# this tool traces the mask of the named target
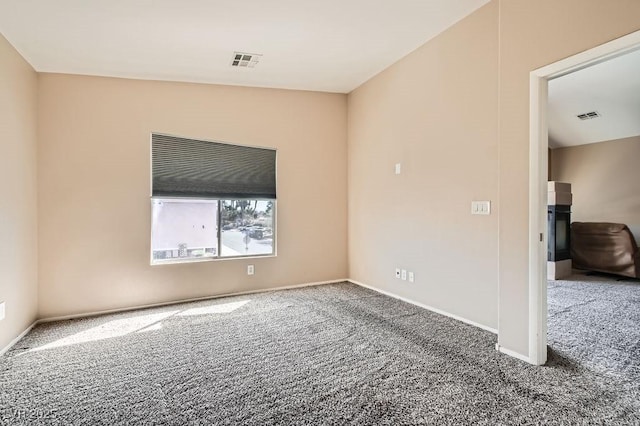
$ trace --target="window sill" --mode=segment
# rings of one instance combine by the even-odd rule
[[[274,254],[240,256],[218,257],[198,258],[179,260],[181,259],[171,259],[156,261],[151,261],[149,266],[175,265],[173,264],[203,263],[208,262],[227,261],[232,260],[247,260],[254,259],[273,258],[278,257],[274,252]]]

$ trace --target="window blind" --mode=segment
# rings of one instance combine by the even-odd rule
[[[224,198],[228,199],[245,198],[259,198],[276,199],[276,151],[272,149],[258,148],[183,138],[152,133],[152,196],[167,196],[201,198]]]

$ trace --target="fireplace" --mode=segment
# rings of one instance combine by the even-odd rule
[[[570,252],[570,231],[572,198],[571,189],[571,184],[560,182],[550,181],[548,184],[548,217],[547,278],[552,280],[561,279],[571,275],[572,268],[572,264]]]
[[[548,205],[548,256],[547,260],[553,262],[570,259],[570,223],[571,206],[567,205]]]

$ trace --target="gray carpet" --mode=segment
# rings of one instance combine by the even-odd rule
[[[640,382],[640,284],[636,282],[627,282],[596,275],[592,276],[575,274],[566,280],[548,281],[548,345],[562,356],[588,369],[610,375],[618,376],[621,380]]]
[[[0,418],[4,424],[65,424],[90,425],[139,424],[294,425],[535,424],[640,424],[640,384],[626,382],[618,376],[590,371],[556,354],[546,367],[534,367],[494,351],[496,335],[350,284],[337,284],[250,295],[106,316],[39,325],[0,361]]]

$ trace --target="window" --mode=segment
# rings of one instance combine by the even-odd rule
[[[275,217],[276,203],[275,180],[275,150],[188,139],[164,135],[152,134],[152,183],[151,264],[197,260],[228,258],[248,256],[266,256],[275,254]]]
[[[220,257],[228,257],[246,255],[267,255],[273,253],[273,213],[274,204],[272,200],[224,200],[220,203],[221,209],[220,215],[221,219],[221,234]]]
[[[152,261],[158,261],[175,259],[184,260],[218,256],[218,202],[213,200],[169,199],[153,198],[152,203]]]

